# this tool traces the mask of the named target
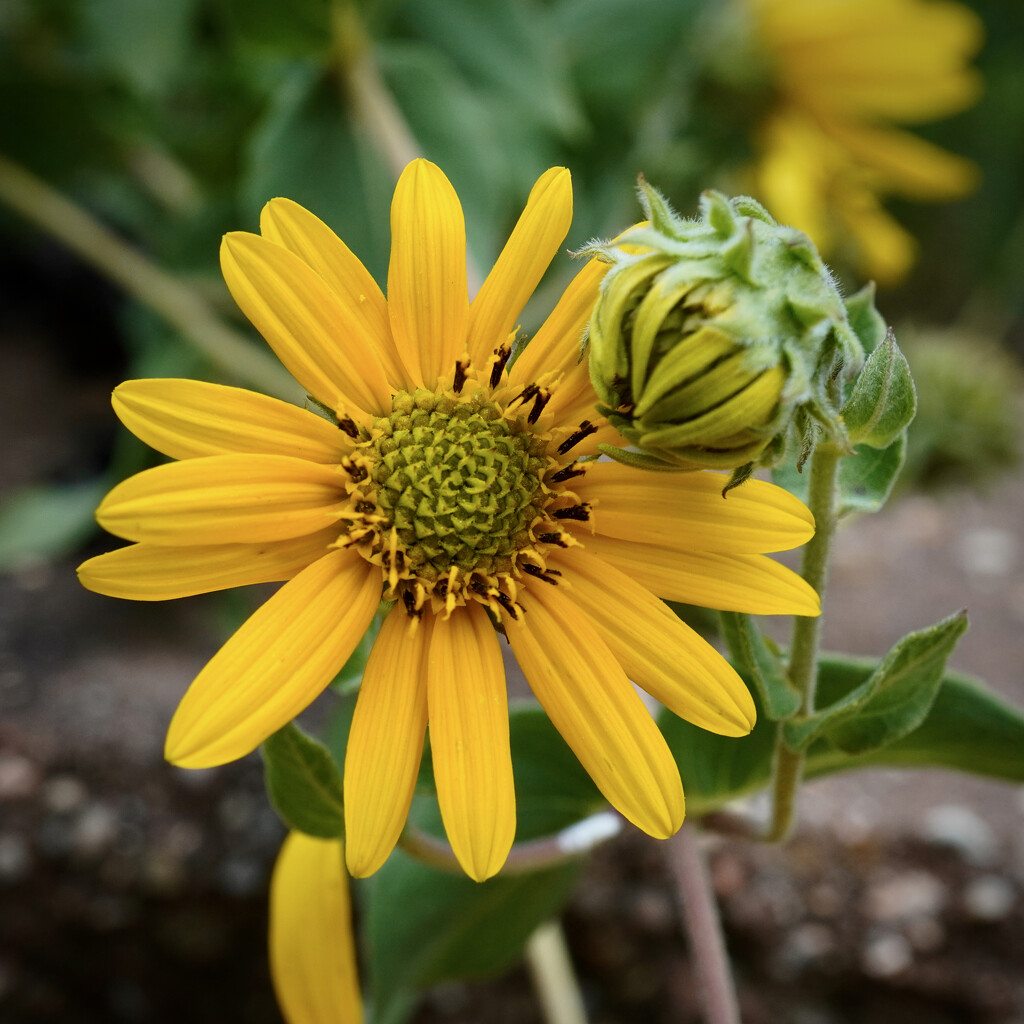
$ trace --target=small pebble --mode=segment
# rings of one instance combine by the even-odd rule
[[[46,781],[43,786],[43,802],[48,809],[57,813],[68,813],[79,809],[84,803],[87,797],[87,790],[83,783],[77,778],[67,775],[55,775]]]
[[[981,817],[967,807],[949,804],[933,807],[926,813],[921,831],[923,838],[936,845],[950,848],[958,852],[970,863],[977,866],[986,866],[995,861],[998,855],[998,842],[992,829]]]
[[[991,527],[976,527],[965,531],[960,538],[959,549],[960,559],[965,570],[973,574],[989,576],[1006,576],[1013,572],[1017,561],[1019,546],[1017,538],[1008,530]]]
[[[966,887],[963,894],[963,902],[966,912],[973,918],[980,921],[993,922],[1005,919],[1012,911],[1017,899],[1015,887],[1007,878],[993,874],[987,874],[974,879]]]
[[[876,933],[870,936],[862,951],[861,964],[865,973],[873,977],[891,977],[897,975],[910,966],[913,960],[913,951],[905,936],[894,932],[886,931]]]
[[[894,922],[933,917],[942,911],[947,899],[944,884],[933,875],[924,871],[909,871],[873,883],[869,886],[865,899],[865,911],[868,917],[877,922]]]
[[[40,780],[40,773],[35,764],[26,758],[12,753],[0,754],[0,801],[24,799],[32,796],[37,790]]]
[[[9,884],[19,882],[28,876],[31,871],[31,854],[28,844],[22,836],[12,832],[0,834],[0,882]]]
[[[75,852],[81,856],[89,858],[98,856],[109,848],[117,836],[119,828],[118,816],[110,806],[96,802],[89,805],[82,811],[77,820],[74,835]]]

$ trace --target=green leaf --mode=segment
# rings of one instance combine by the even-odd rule
[[[342,776],[328,749],[291,722],[264,741],[261,751],[264,760],[265,780],[270,801],[286,825],[293,829],[321,838],[340,838],[344,833]]]
[[[887,448],[908,426],[916,414],[916,393],[909,366],[890,329],[884,342],[871,353],[853,385],[851,393],[843,407],[842,414],[850,440],[855,444],[866,444],[877,449]]]
[[[287,5],[274,0],[227,0],[227,7],[233,28],[242,40],[277,53],[291,55],[316,54],[326,52],[331,44],[331,0],[292,0]]]
[[[515,0],[407,0],[396,14],[406,31],[411,30],[459,64],[468,81],[501,101],[492,104],[492,115],[509,130],[519,132],[527,125],[563,136],[579,135],[585,124],[570,80],[565,53],[551,15],[545,5],[526,5]]]
[[[445,980],[479,977],[500,972],[514,962],[534,928],[559,912],[580,869],[578,862],[526,875],[493,878],[483,884],[421,865],[397,851],[367,885],[366,921],[372,979],[379,1020],[395,1024],[404,1019],[402,1008],[410,1006],[409,991]],[[515,775],[518,841],[552,834],[608,805],[537,703],[524,701],[510,706],[510,735]],[[435,799],[424,796],[415,797],[411,819],[436,835],[443,835]]]
[[[857,757],[852,757],[823,740],[811,747],[807,763],[809,776],[871,766],[947,768],[1017,783],[1024,783],[1024,713],[972,678],[956,673],[949,673],[943,679],[934,703],[922,725],[900,740]],[[822,661],[818,688],[824,700],[838,700],[872,674],[873,664],[862,660],[833,657]]]
[[[246,165],[239,188],[253,225],[257,223],[260,209],[272,197],[285,196],[303,205],[335,230],[379,282],[385,281],[389,248],[389,211],[393,182],[380,160],[355,134],[342,106],[337,83],[314,61],[297,66],[275,91],[272,104],[250,138],[246,154]]]
[[[968,625],[966,614],[962,611],[926,629],[909,634],[898,641],[867,680],[840,700],[813,714],[784,722],[782,729],[786,743],[794,750],[802,750],[812,741],[824,735],[838,748],[848,754],[863,754],[907,735],[924,720],[937,694],[947,659]]]
[[[432,869],[396,851],[367,884],[364,916],[372,989],[379,1019],[395,1021],[403,1018],[391,1008],[396,999],[407,1006],[409,990],[455,979],[481,978],[498,973],[513,965],[530,935],[540,923],[559,913],[580,870],[578,862],[522,876],[496,877],[480,884],[464,876]],[[419,826],[440,834],[437,806],[418,797],[411,815]]]
[[[91,0],[79,7],[85,36],[92,54],[100,60],[116,78],[139,94],[151,94],[167,90],[188,54],[192,24],[195,14],[196,0]]]
[[[842,459],[838,473],[839,496],[837,512],[840,517],[853,512],[878,512],[888,499],[904,462],[906,442],[906,433],[902,433],[883,450],[864,445],[856,446],[853,454]]]
[[[28,486],[7,497],[0,512],[0,571],[10,571],[51,560],[74,550],[96,530],[94,512],[108,486],[106,479],[93,479],[80,484]]]
[[[888,499],[903,466],[906,447],[906,435],[904,431],[886,448],[880,450],[865,444],[858,445],[851,454],[841,458],[837,476],[837,514],[841,517],[853,512],[872,513],[879,511]],[[806,502],[808,498],[809,473],[805,466],[802,472],[797,470],[794,460],[771,469],[772,482]]]
[[[869,283],[845,301],[847,316],[851,327],[867,353],[871,353],[885,340],[887,333],[887,325],[874,304],[876,289],[874,283]]]
[[[807,778],[870,767],[945,768],[1015,782],[1024,782],[1024,714],[977,681],[957,673],[945,674],[923,724],[898,740],[859,755],[849,755],[824,737],[810,744],[805,762]],[[683,779],[689,816],[698,817],[716,811],[731,801],[763,789],[770,782],[775,736],[781,725],[764,716],[759,694],[755,687],[753,694],[760,718],[749,736],[735,739],[711,734],[663,710],[658,723],[673,753]],[[818,692],[823,703],[839,702],[865,683],[876,672],[878,662],[829,654],[820,659]]]
[[[763,636],[752,618],[747,615],[729,612],[720,613],[723,632],[730,654],[744,676],[752,680],[757,688],[767,715],[772,720],[787,718],[795,713],[801,706],[801,697],[789,680],[773,645]]]

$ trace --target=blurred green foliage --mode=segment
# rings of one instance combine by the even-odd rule
[[[567,247],[616,233],[635,218],[634,184],[641,171],[685,213],[694,210],[700,189],[727,186],[750,155],[750,128],[772,95],[750,89],[757,68],[729,65],[728,35],[735,26],[713,0],[296,0],[10,0],[0,7],[0,152],[76,200],[164,268],[201,289],[229,317],[237,317],[216,268],[219,236],[230,229],[257,229],[259,209],[270,196],[285,195],[311,208],[337,231],[381,281],[386,275],[392,171],[354,112],[344,73],[361,43],[344,28],[360,20],[381,78],[423,152],[446,171],[463,201],[474,262],[485,270],[497,254],[536,176],[553,163],[571,167],[577,208]],[[1024,352],[1024,192],[1024,135],[1013,128],[1024,120],[1024,6],[997,0],[972,0],[987,26],[987,42],[977,61],[988,87],[978,107],[920,130],[922,135],[981,164],[985,184],[972,198],[945,207],[902,205],[897,214],[922,240],[922,258],[908,283],[879,297],[889,321],[909,316],[926,325],[966,318],[995,341]],[[122,320],[130,376],[154,373],[214,376],[175,331],[159,328],[129,300]],[[523,317],[524,330],[535,326],[575,267],[563,256]],[[23,245],[36,231],[0,205],[0,236]],[[857,286],[841,266],[836,269],[851,291]]]

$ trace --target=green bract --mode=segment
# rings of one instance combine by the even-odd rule
[[[591,376],[605,415],[640,452],[624,457],[649,467],[732,469],[739,480],[756,465],[776,462],[792,423],[803,448],[809,447],[816,423],[845,448],[838,377],[860,366],[864,351],[849,321],[842,297],[812,242],[801,231],[778,225],[758,203],[746,197],[730,199],[712,190],[702,195],[698,220],[678,218],[658,191],[641,181],[639,196],[649,221],[626,232],[613,243],[595,245],[588,252],[612,263],[588,330]]]

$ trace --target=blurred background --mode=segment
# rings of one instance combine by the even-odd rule
[[[185,773],[162,762],[163,731],[188,681],[264,594],[242,592],[150,606],[117,602],[79,589],[72,570],[83,558],[117,546],[97,530],[91,512],[109,486],[157,459],[119,427],[108,405],[111,388],[128,377],[188,376],[254,387],[302,400],[231,303],[216,263],[222,233],[257,229],[261,205],[279,194],[306,205],[335,229],[384,285],[388,251],[388,205],[399,165],[418,150],[441,166],[462,198],[474,265],[489,268],[537,176],[555,163],[572,169],[576,215],[566,248],[613,235],[639,217],[633,189],[641,172],[688,215],[705,187],[750,193],[815,238],[848,293],[875,279],[878,304],[908,355],[921,397],[900,492],[880,515],[854,522],[839,540],[825,641],[832,648],[879,656],[901,635],[967,605],[973,626],[951,662],[1023,704],[1024,534],[1021,456],[1024,317],[1024,6],[1001,0],[608,0],[291,0],[5,0],[0,6],[0,942],[0,1018],[13,1024],[279,1020],[267,979],[264,932],[266,875],[284,830],[265,801],[258,756],[221,769]],[[808,787],[801,830],[789,849],[750,849],[722,841],[711,854],[747,1022],[1024,1022],[1024,799],[1013,787],[942,773],[869,772]],[[594,1022],[698,1020],[689,960],[658,847],[630,836],[601,850],[573,901],[565,925]],[[479,986],[445,985],[427,994],[416,1021],[539,1021],[523,972]],[[576,268],[561,255],[522,320],[533,329]]]

